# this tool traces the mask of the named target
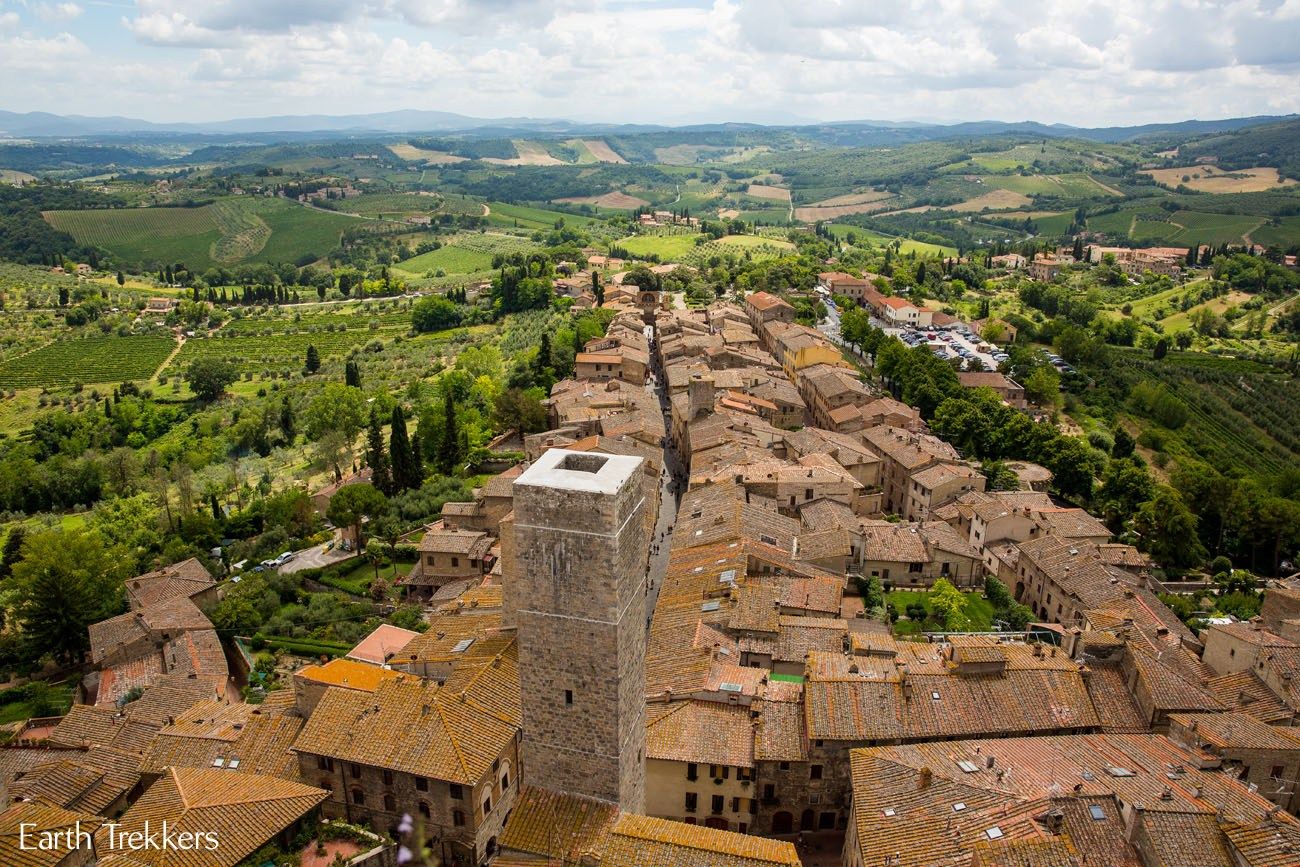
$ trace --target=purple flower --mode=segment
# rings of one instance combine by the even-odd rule
[[[405,846],[400,846],[397,855],[397,864],[406,864],[411,862],[414,857],[410,849]]]
[[[409,835],[413,829],[413,824],[412,817],[408,814],[403,814],[402,818],[398,826],[398,831],[403,835]]]

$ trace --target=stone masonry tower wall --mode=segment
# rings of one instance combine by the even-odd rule
[[[523,780],[530,785],[611,800],[627,811],[643,813],[645,794],[645,614],[644,573],[646,558],[642,458],[551,449],[514,482],[514,542],[517,570],[505,589],[517,628],[523,708]]]

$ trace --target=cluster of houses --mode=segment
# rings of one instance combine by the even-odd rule
[[[1191,631],[1159,600],[1151,561],[1084,510],[1059,504],[1048,492],[1052,475],[1037,464],[1013,464],[1018,490],[989,490],[979,470],[929,430],[917,411],[865,383],[834,343],[794,321],[794,308],[775,294],[685,311],[631,294],[605,299],[617,313],[604,336],[583,346],[575,378],[556,383],[546,403],[550,429],[524,438],[525,462],[487,480],[468,502],[449,502],[424,535],[406,591],[426,604],[423,632],[381,626],[343,657],[300,668],[262,704],[243,704],[236,689],[247,657],[222,645],[203,612],[222,588],[194,561],[129,580],[130,613],[91,627],[93,674],[65,718],[33,721],[0,753],[0,861],[11,863],[19,823],[49,827],[209,819],[232,838],[202,864],[232,865],[318,816],[372,828],[377,843],[350,863],[393,864],[395,850],[378,835],[414,835],[438,863],[453,865],[632,864],[739,867],[801,864],[796,839],[841,839],[845,865],[1283,865],[1300,863],[1300,728],[1300,579],[1270,588],[1260,620]],[[857,593],[872,576],[888,589],[925,591],[941,578],[973,591],[996,575],[1036,619],[1026,631],[940,633],[905,641]],[[134,864],[94,836],[103,863]]]
[[[1137,279],[1149,272],[1158,276],[1180,277],[1186,264],[1189,248],[1167,247],[1133,248],[1091,245],[1085,248],[1083,259],[1076,261],[1072,247],[1059,247],[1054,251],[1035,254],[1031,259],[1016,253],[1005,254],[992,257],[992,265],[1010,270],[1024,270],[1030,278],[1042,282],[1051,282],[1065,268],[1082,262],[1094,265],[1100,264],[1109,257],[1119,269],[1129,277]],[[1198,249],[1198,257],[1206,248],[1202,247]]]

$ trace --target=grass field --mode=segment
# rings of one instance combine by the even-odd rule
[[[193,269],[250,261],[274,262],[295,261],[307,255],[323,256],[336,246],[343,229],[355,223],[355,218],[304,207],[284,199],[245,197],[230,197],[199,208],[140,208],[45,212],[44,217],[56,228],[70,233],[78,242],[102,247],[131,262],[140,264],[183,263]]]
[[[1244,236],[1263,223],[1263,218],[1249,215],[1213,214],[1188,211],[1179,211],[1169,215],[1167,221],[1136,220],[1129,235],[1134,241],[1151,242],[1190,242],[1215,244],[1241,242]]]
[[[441,271],[447,274],[465,274],[488,270],[491,268],[493,256],[489,253],[448,245],[436,250],[422,254],[395,264],[394,268],[399,270],[422,275],[427,271]]]
[[[1257,243],[1287,247],[1300,241],[1300,216],[1280,217],[1275,225],[1268,223],[1251,232],[1252,239]]]
[[[0,388],[50,387],[78,383],[87,384],[145,380],[151,376],[176,345],[170,338],[159,336],[113,336],[57,341],[0,364]]]
[[[566,226],[584,226],[596,222],[594,218],[570,214],[538,208],[498,202],[489,202],[490,214],[487,220],[493,225],[522,228],[531,231],[553,229],[558,220],[563,220]]]
[[[1282,178],[1276,168],[1266,167],[1227,170],[1211,165],[1192,166],[1150,170],[1146,172],[1159,184],[1172,188],[1180,186],[1207,193],[1228,193],[1257,192],[1281,186],[1295,186],[1296,180]]]
[[[930,621],[929,593],[922,591],[911,591],[895,590],[886,594],[887,603],[892,604],[900,614],[900,618],[894,625],[894,634],[913,634],[925,631],[942,630],[942,625]],[[966,616],[970,619],[969,631],[984,631],[992,628],[993,609],[991,603],[978,592],[963,593],[966,599]],[[919,623],[905,619],[907,606],[915,604],[925,606],[927,613],[926,623]]]
[[[662,261],[682,261],[696,246],[696,239],[701,236],[694,234],[681,234],[677,235],[642,235],[625,238],[616,244],[637,256],[657,255]]]
[[[901,242],[900,252],[906,254],[915,252],[919,255],[930,255],[953,256],[957,255],[956,247],[949,247],[903,238],[895,238],[855,226],[832,223],[826,226],[837,238],[847,238],[851,233],[859,243],[869,243],[878,247],[890,244],[897,240]]]

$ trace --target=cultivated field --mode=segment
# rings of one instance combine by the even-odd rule
[[[408,143],[388,145],[389,150],[402,159],[410,161],[421,161],[430,165],[448,164],[466,161],[468,158],[443,152],[418,148]]]
[[[759,184],[750,184],[747,189],[746,194],[756,198],[771,200],[785,203],[789,203],[791,199],[791,194],[789,189],[767,185]]]
[[[65,340],[53,342],[35,350],[0,363],[0,388],[52,387],[76,383],[87,384],[145,380],[152,376],[176,345],[168,336],[115,336]]]
[[[24,172],[8,169],[0,169],[0,181],[12,184],[24,184],[36,180],[35,176]]]
[[[620,164],[626,164],[627,161],[610,147],[604,140],[597,139],[595,140],[582,140],[587,149],[597,161],[602,162]]]
[[[633,210],[640,207],[648,206],[650,202],[619,191],[615,191],[598,196],[564,198],[553,200],[558,203],[583,204],[589,204],[608,209],[623,210]]]
[[[522,140],[512,140],[519,156],[510,159],[492,158],[484,158],[483,162],[501,165],[518,166],[548,166],[567,165],[564,161],[558,159],[551,155],[543,145],[537,142]]]
[[[806,206],[796,207],[794,213],[796,219],[805,222],[816,222],[859,213],[870,213],[887,208],[894,195],[887,191],[876,191],[872,190],[827,198]]]
[[[1282,178],[1276,168],[1260,167],[1232,170],[1221,169],[1211,164],[1186,167],[1149,170],[1146,174],[1150,175],[1161,185],[1172,188],[1182,185],[1197,191],[1209,193],[1231,193],[1258,192],[1282,186],[1294,186],[1298,182],[1290,178]]]

